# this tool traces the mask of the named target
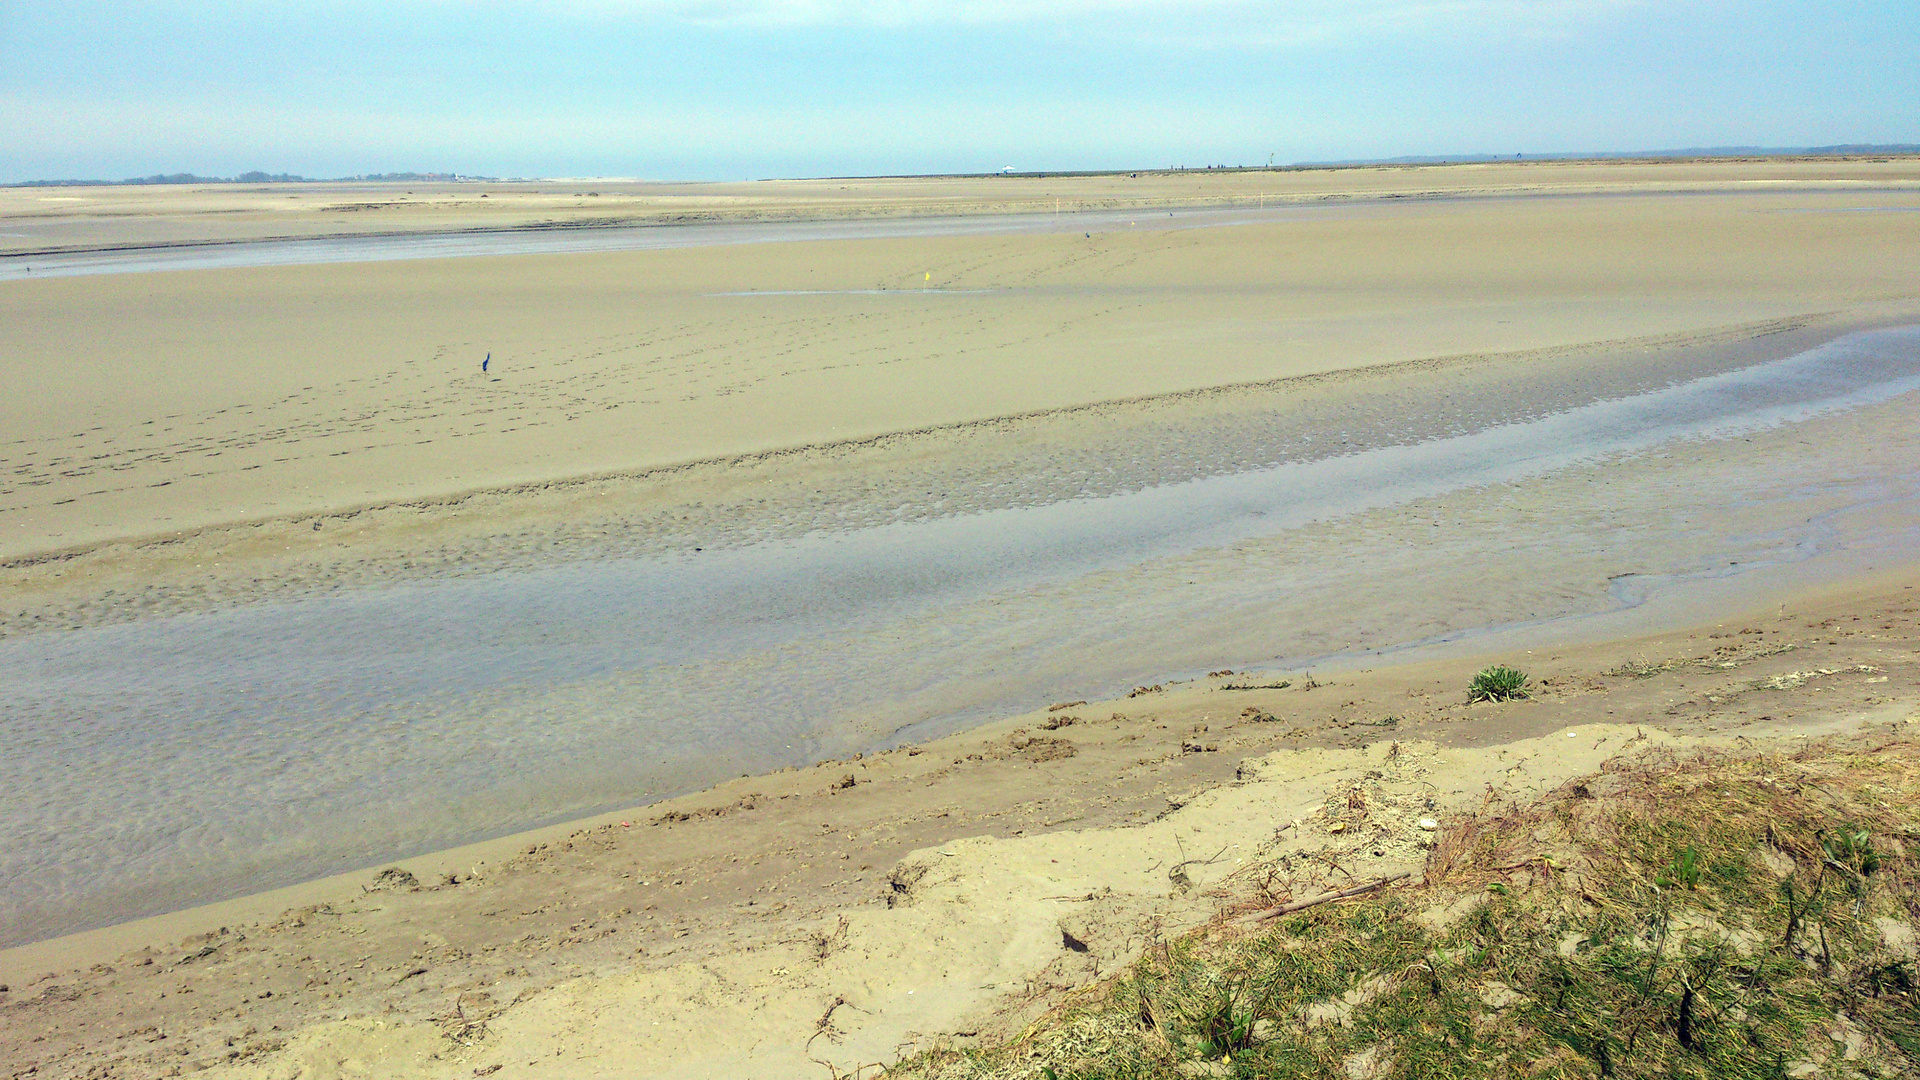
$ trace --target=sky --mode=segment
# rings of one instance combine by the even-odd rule
[[[1262,164],[1440,155],[1615,151],[1734,145],[1920,142],[1920,4],[1912,0],[1275,0],[578,0],[395,0],[295,3],[270,0],[0,0],[0,182],[261,170],[321,177],[412,170],[502,176],[704,179]]]

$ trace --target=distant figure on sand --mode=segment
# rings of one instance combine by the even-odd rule
[[[482,367],[483,374],[487,372],[490,361],[490,351],[483,360]]]

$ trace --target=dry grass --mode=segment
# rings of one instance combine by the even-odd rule
[[[897,1066],[893,1074],[937,1078],[1359,1077],[1709,1077],[1888,1076],[1920,1073],[1920,983],[1910,942],[1920,914],[1920,746],[1904,741],[1812,744],[1793,754],[1637,755],[1525,805],[1492,804],[1447,825],[1420,885],[1312,909],[1250,932],[1225,919],[1142,957],[1121,976],[1094,986],[1004,1046],[933,1051]]]

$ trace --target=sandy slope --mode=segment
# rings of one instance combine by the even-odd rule
[[[1416,825],[1490,797],[1525,798],[1637,747],[1751,742],[1887,724],[1905,732],[1920,706],[1917,605],[1909,574],[1827,593],[1689,632],[1519,657],[1543,688],[1531,703],[1465,706],[1459,690],[1474,662],[1424,663],[1257,691],[1226,687],[1278,681],[1278,674],[1228,676],[1024,716],[920,748],[740,781],[674,803],[406,863],[414,881],[354,877],[0,954],[5,1063],[38,1076],[147,1075],[218,1065],[244,1077],[464,1077],[496,1065],[512,1076],[797,1076],[831,1063],[844,1073],[934,1039],[1000,1032],[1155,940],[1252,896],[1314,895],[1329,885],[1418,868],[1431,837]],[[1359,798],[1370,824],[1337,828],[1322,806],[1351,807]]]

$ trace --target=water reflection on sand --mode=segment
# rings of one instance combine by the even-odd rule
[[[1136,680],[1223,664],[1304,665],[1336,654],[1602,610],[1639,599],[1661,580],[1783,566],[1821,553],[1847,508],[1903,499],[1911,470],[1874,466],[1872,454],[1806,453],[1757,469],[1728,447],[1850,409],[1899,408],[1920,385],[1920,327],[1855,334],[1780,361],[1463,434],[1032,506],[906,520],[719,549],[666,551],[0,641],[7,760],[0,764],[0,809],[14,829],[0,860],[0,945],[266,887],[674,793],[721,777],[936,732],[1057,697],[1114,693]],[[1525,579],[1480,587],[1470,578],[1507,559],[1526,566]],[[1623,569],[1641,574],[1632,589],[1605,588]]]

